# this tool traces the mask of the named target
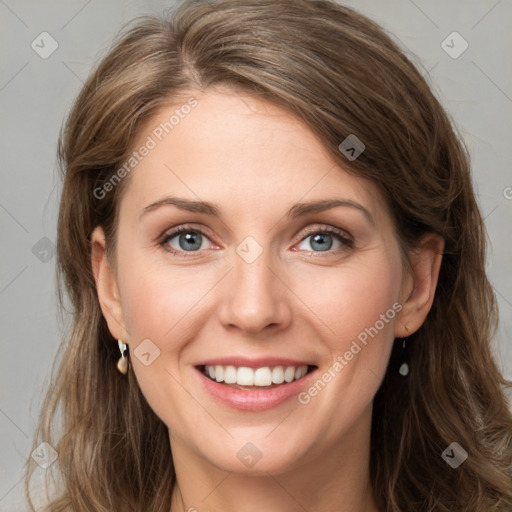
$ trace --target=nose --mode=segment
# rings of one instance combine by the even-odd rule
[[[219,309],[219,319],[226,329],[236,329],[253,335],[271,330],[275,332],[286,328],[291,322],[290,292],[285,284],[282,269],[273,264],[267,250],[263,252],[255,261],[249,263],[235,253],[234,267],[223,281],[222,297]]]

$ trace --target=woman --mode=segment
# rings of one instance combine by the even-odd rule
[[[471,185],[468,157],[447,116],[416,69],[379,27],[358,13],[329,1],[289,0],[228,0],[211,3],[186,2],[168,19],[144,18],[120,37],[83,88],[68,119],[59,149],[64,176],[58,231],[58,263],[63,284],[74,306],[73,324],[56,382],[48,393],[34,446],[44,441],[55,447],[62,486],[48,510],[221,511],[506,511],[512,508],[512,417],[502,390],[508,385],[495,366],[489,346],[496,320],[495,298],[485,273],[485,233]],[[58,410],[62,413],[62,431],[55,442],[49,431]]]

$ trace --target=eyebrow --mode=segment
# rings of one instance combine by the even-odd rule
[[[373,217],[369,210],[364,207],[360,204],[351,200],[334,198],[316,201],[297,203],[290,208],[286,214],[287,218],[297,218],[308,214],[317,213],[338,207],[348,207],[356,209],[363,213],[369,222],[373,225],[375,225]],[[165,206],[174,206],[180,209],[191,212],[205,214],[221,219],[222,215],[219,207],[215,204],[203,201],[196,201],[183,198],[169,196],[150,204],[143,208],[140,218],[151,212]]]

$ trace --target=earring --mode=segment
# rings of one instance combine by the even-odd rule
[[[125,351],[127,350],[127,345],[122,342],[122,340],[118,340],[118,344],[121,355],[117,363],[117,368],[120,373],[124,375],[127,373],[128,369],[128,359],[125,355]]]
[[[399,369],[399,372],[401,376],[405,377],[409,374],[408,355],[405,338],[403,339],[402,348],[402,353],[401,358],[403,362],[402,363]]]

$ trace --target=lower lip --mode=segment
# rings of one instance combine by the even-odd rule
[[[207,391],[218,401],[223,404],[236,409],[253,412],[267,410],[277,406],[297,395],[306,387],[312,375],[316,369],[311,371],[303,377],[290,383],[282,384],[274,388],[258,390],[246,390],[234,388],[217,382],[212,380],[203,374],[200,370],[196,368]]]

